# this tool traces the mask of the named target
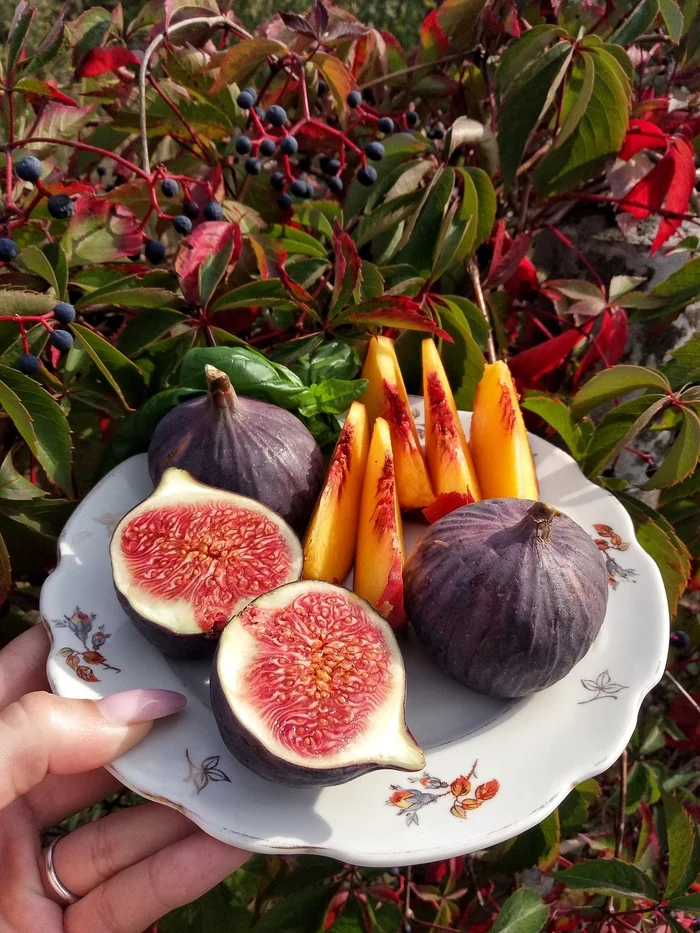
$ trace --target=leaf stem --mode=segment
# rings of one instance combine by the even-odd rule
[[[700,715],[700,705],[696,702],[692,696],[675,677],[669,670],[665,670],[665,674],[695,709]]]
[[[496,352],[489,312],[487,307],[482,288],[480,276],[477,264],[473,257],[468,264],[468,272],[471,279],[474,290],[477,305],[486,321],[488,326],[487,351],[487,356],[490,363],[496,362]]]
[[[425,68],[429,68],[466,58],[465,52],[460,52],[448,55],[430,62],[425,62],[410,66],[381,76],[359,85],[360,90],[412,73]]]

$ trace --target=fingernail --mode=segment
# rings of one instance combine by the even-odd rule
[[[179,692],[162,689],[135,689],[107,696],[97,701],[97,705],[104,718],[111,722],[122,725],[128,725],[141,723],[165,717],[183,709],[187,703],[187,698]]]

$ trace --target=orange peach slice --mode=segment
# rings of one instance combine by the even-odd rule
[[[516,498],[539,499],[539,491],[534,462],[517,394],[509,369],[504,362],[499,361],[485,366],[482,378],[476,390],[469,442],[482,497],[487,498],[511,497]]]
[[[374,606],[396,630],[405,623],[402,571],[405,557],[402,526],[395,479],[395,466],[389,424],[380,416],[375,421],[362,491],[354,574],[354,591]]]
[[[379,417],[385,418],[389,426],[394,456],[399,505],[406,510],[421,508],[430,504],[435,499],[431,486],[416,427],[410,409],[408,398],[392,341],[384,337],[372,337],[361,376],[370,382],[361,401],[365,404],[371,424]]]
[[[369,448],[369,427],[366,409],[360,402],[353,402],[333,453],[326,478],[303,542],[304,557],[303,578],[322,580],[332,583],[342,583],[350,571],[355,553],[362,486]]]
[[[425,406],[425,451],[432,487],[437,496],[449,493],[459,493],[467,497],[464,501],[475,501],[481,498],[475,470],[463,428],[460,421],[452,392],[437,348],[432,339],[425,339],[422,344],[423,387]]]

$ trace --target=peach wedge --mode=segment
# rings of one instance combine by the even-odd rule
[[[308,527],[303,543],[304,557],[303,578],[322,580],[332,583],[342,583],[350,571],[354,560],[362,486],[369,448],[369,428],[365,406],[355,401],[349,411],[332,456],[324,485]]]
[[[471,425],[469,445],[475,466],[482,498],[499,498],[503,497],[539,499],[539,490],[534,461],[516,391],[509,369],[504,362],[498,361],[486,366],[476,391]]]
[[[436,496],[457,492],[465,496],[465,501],[475,501],[480,499],[478,481],[463,428],[458,415],[453,395],[436,345],[432,339],[425,339],[422,343],[423,388],[425,405],[425,451],[432,486]]]
[[[405,623],[402,571],[405,558],[402,527],[395,478],[394,461],[389,424],[380,416],[375,421],[362,491],[354,573],[354,592],[369,602],[396,630]]]
[[[372,425],[378,417],[384,418],[389,426],[393,450],[399,503],[401,509],[408,510],[422,508],[430,504],[435,498],[430,482],[415,424],[411,413],[407,394],[392,341],[385,337],[372,337],[370,343],[361,376],[370,382],[362,399]]]

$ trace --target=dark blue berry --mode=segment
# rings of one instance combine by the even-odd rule
[[[171,178],[165,178],[161,184],[161,191],[164,197],[171,198],[177,195],[178,191],[178,185],[177,181]]]
[[[141,255],[140,253],[136,253],[128,256],[129,261],[134,262],[139,262],[141,259]]]
[[[73,336],[69,331],[63,330],[54,330],[51,336],[50,341],[52,346],[61,352],[67,352],[73,345]]]
[[[308,199],[309,198],[313,198],[315,195],[315,190],[311,183],[305,182],[306,190],[304,197]]]
[[[255,87],[251,86],[248,86],[242,89],[242,93],[245,93],[252,97],[255,101],[257,98],[258,93]]]
[[[328,166],[330,159],[330,157],[326,155],[322,155],[319,159],[319,165],[320,171],[324,174],[328,174]]]
[[[357,178],[360,183],[365,186],[371,186],[377,181],[377,171],[371,166],[367,166],[360,169],[357,174]]]
[[[435,127],[427,131],[428,138],[435,140],[440,140],[444,138],[444,130],[440,127]]]
[[[177,215],[173,220],[173,227],[177,233],[185,236],[190,234],[192,230],[192,221],[186,215],[182,214],[183,215]]]
[[[48,211],[51,216],[56,219],[63,220],[69,219],[74,213],[74,203],[69,196],[62,194],[56,194],[49,197],[47,204]]]
[[[217,202],[211,201],[205,205],[203,212],[204,218],[208,221],[220,221],[224,219],[224,215],[222,207]]]
[[[19,159],[15,166],[15,172],[21,180],[29,182],[35,182],[40,179],[43,171],[42,162],[36,156],[28,155]]]
[[[16,366],[19,371],[28,376],[36,374],[40,367],[40,361],[34,354],[26,353],[20,356],[17,360]]]
[[[146,257],[152,264],[157,265],[163,261],[166,252],[165,245],[159,241],[155,240],[148,240],[145,245],[145,253]]]
[[[354,90],[349,93],[346,100],[349,107],[353,109],[359,106],[362,102],[362,94],[358,91]]]
[[[332,192],[338,193],[343,190],[343,182],[338,176],[334,176],[328,179],[328,185]]]
[[[246,160],[245,165],[245,170],[247,174],[252,175],[259,175],[262,169],[262,165],[259,159],[251,157]]]
[[[19,252],[19,248],[15,242],[10,238],[0,238],[0,262],[11,262],[16,258]]]
[[[362,91],[362,99],[372,105],[376,105],[376,99],[372,88],[367,88]]]
[[[289,194],[282,194],[278,199],[278,204],[281,209],[286,211],[290,209],[293,203],[292,199]]]
[[[280,127],[284,125],[287,120],[287,115],[285,110],[279,105],[273,105],[265,112],[265,118],[267,122],[276,127]]]
[[[185,200],[183,204],[183,212],[189,219],[194,220],[198,218],[199,214],[199,207],[195,201],[189,200]]]
[[[406,122],[409,127],[414,127],[418,124],[419,120],[419,114],[415,111],[406,111]]]
[[[280,151],[287,156],[293,156],[298,150],[298,143],[295,137],[288,135],[282,139],[280,146]]]
[[[265,111],[261,106],[257,106],[253,109],[256,114],[261,120],[265,118]]]
[[[386,153],[384,147],[380,142],[374,141],[367,144],[365,148],[365,152],[368,158],[372,159],[374,161],[381,161]]]
[[[66,325],[70,324],[75,320],[76,314],[75,308],[72,304],[65,302],[58,302],[54,308],[54,318],[60,323]]]
[[[671,633],[670,638],[670,643],[672,647],[681,650],[686,650],[690,645],[690,637],[685,631],[676,630]]]
[[[321,79],[318,83],[317,90],[318,96],[325,96],[328,92],[328,85],[323,81]]]
[[[270,179],[270,184],[275,190],[282,191],[285,185],[285,177],[282,172],[276,171],[271,174]]]
[[[307,182],[298,179],[291,183],[291,192],[294,196],[303,198],[307,196]]]
[[[327,166],[325,173],[329,175],[336,175],[339,171],[341,167],[341,164],[339,160],[331,157],[328,161]]]
[[[259,151],[260,155],[267,157],[272,156],[275,152],[276,148],[276,144],[274,140],[269,138],[263,138],[260,142],[259,147]]]
[[[235,149],[238,154],[247,155],[252,151],[252,143],[248,136],[242,135],[236,139],[235,145]]]
[[[97,172],[98,176],[103,177],[105,176],[107,171],[105,167],[101,165],[97,167]]]
[[[298,163],[300,171],[307,172],[311,170],[312,166],[312,158],[309,154],[299,157]]]
[[[385,134],[389,134],[393,133],[394,129],[394,121],[389,117],[382,117],[379,121],[378,128],[381,132]]]
[[[251,110],[255,103],[255,95],[251,95],[248,91],[243,91],[238,95],[237,99],[237,103],[239,107],[246,110]]]

